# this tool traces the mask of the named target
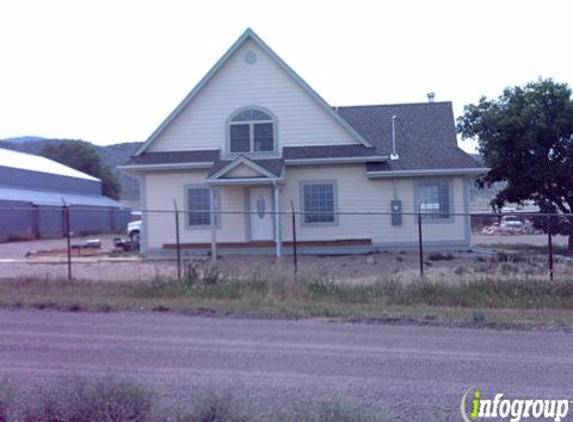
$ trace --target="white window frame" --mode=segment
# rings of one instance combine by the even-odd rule
[[[226,122],[226,146],[227,156],[232,157],[236,157],[242,155],[253,157],[270,157],[278,155],[278,122],[275,115],[267,109],[259,106],[247,106],[233,112]],[[255,151],[255,146],[254,127],[258,124],[272,124],[273,147],[272,150],[266,151]],[[248,125],[249,129],[249,151],[235,152],[231,152],[231,126]],[[238,114],[251,110],[255,110],[267,114],[270,118],[270,120],[257,120],[234,122],[233,120]]]
[[[196,185],[185,185],[185,227],[188,229],[207,229],[211,227],[211,216],[213,212],[213,206],[211,192],[211,187],[203,185]],[[209,210],[194,210],[190,209],[189,205],[189,191],[193,189],[193,190],[197,189],[206,190],[208,194],[209,200]],[[190,224],[190,215],[194,212],[209,213],[209,222],[205,224]],[[215,187],[215,211],[219,210],[219,192]],[[215,213],[215,225],[218,229],[221,223],[221,219],[219,215]]]
[[[338,206],[338,185],[336,180],[305,180],[300,182],[299,188],[300,194],[300,202],[302,211],[301,218],[301,225],[308,227],[318,227],[325,226],[330,227],[339,225]],[[333,221],[319,222],[306,222],[306,213],[311,214],[314,212],[306,210],[305,193],[305,187],[312,185],[328,185],[332,186],[333,198]]]
[[[447,178],[432,178],[430,179],[422,179],[415,182],[414,197],[414,212],[417,213],[421,210],[424,224],[428,223],[432,224],[453,223],[454,221],[453,208],[453,201],[454,201],[452,180]],[[438,190],[437,207],[435,212],[421,204],[422,196],[422,190],[426,188],[436,188],[437,186]],[[448,206],[447,211],[442,211],[440,192],[441,188],[443,193],[444,184],[446,187]]]

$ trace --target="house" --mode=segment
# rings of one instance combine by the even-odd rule
[[[470,222],[468,213],[468,181],[485,170],[475,160],[458,148],[451,104],[446,102],[373,106],[331,107],[249,28],[158,128],[123,168],[139,175],[141,180],[143,209],[147,210],[143,220],[142,249],[150,252],[173,248],[175,243],[174,215],[158,211],[172,210],[174,200],[184,212],[180,238],[182,246],[196,252],[204,252],[216,246],[218,252],[254,251],[282,254],[293,241],[293,231],[289,211],[296,210],[295,228],[299,249],[304,252],[317,253],[385,248],[405,248],[417,245],[417,217],[412,214],[422,209],[426,246],[465,247],[470,245]]]
[[[118,202],[102,195],[102,187],[99,179],[43,157],[0,148],[0,241],[39,238],[63,237],[65,233],[63,206],[69,206],[70,216],[70,230],[76,234],[88,234],[124,230],[130,218],[130,211]]]

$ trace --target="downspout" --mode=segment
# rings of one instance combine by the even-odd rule
[[[275,222],[275,235],[276,251],[276,255],[279,259],[282,255],[282,246],[280,212],[280,200],[279,189],[278,184],[276,180],[273,181],[274,195]]]

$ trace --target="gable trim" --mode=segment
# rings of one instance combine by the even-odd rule
[[[150,136],[134,155],[138,156],[145,151],[184,109],[205,86],[247,39],[251,39],[264,51],[304,90],[333,118],[349,133],[361,143],[368,148],[373,148],[373,145],[362,136],[331,107],[326,102],[319,94],[315,91],[270,48],[251,28],[248,28],[239,38],[225,53],[182,101],[168,116]]]
[[[367,171],[366,174],[369,178],[388,178],[403,177],[426,176],[453,175],[457,175],[478,176],[488,172],[489,168],[459,168],[455,169],[438,169],[416,170],[405,170],[371,171]]]
[[[269,179],[275,179],[276,176],[262,167],[245,156],[241,156],[239,157],[222,168],[208,178],[211,181],[220,179],[224,175],[229,172],[241,165],[245,165],[255,172],[259,173]]]

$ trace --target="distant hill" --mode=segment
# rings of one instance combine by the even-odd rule
[[[117,174],[120,180],[122,189],[121,199],[133,203],[138,203],[140,195],[139,188],[139,184],[138,179],[123,171],[117,169],[116,167],[126,162],[139,148],[144,143],[140,142],[128,142],[102,146],[92,144],[105,166],[111,168],[113,172]],[[22,152],[37,155],[45,145],[62,141],[58,139],[49,139],[31,136],[25,136],[23,137],[11,138],[0,140],[0,148],[8,149]]]
[[[22,137],[7,138],[3,140],[6,141],[16,144],[20,144],[31,143],[44,140],[45,138],[38,137],[32,136],[24,136]]]

